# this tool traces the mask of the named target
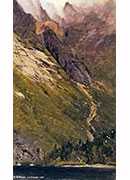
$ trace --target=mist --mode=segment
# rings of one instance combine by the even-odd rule
[[[39,0],[17,0],[17,1],[21,6],[24,10],[25,12],[31,14],[36,20],[40,20],[41,16],[40,11],[42,4],[41,6],[41,1]]]
[[[58,0],[60,1],[54,0],[41,0],[41,3],[48,13],[48,14],[52,14],[56,12],[58,15],[62,16],[63,14],[63,9],[66,2],[73,3],[71,4],[77,5],[84,4],[90,6],[91,6],[97,3],[99,4],[99,3],[101,4],[109,0]]]
[[[109,0],[58,0],[60,1],[56,0],[17,0],[17,1],[22,7],[26,13],[29,13],[33,15],[33,16],[36,20],[40,20],[40,9],[42,5],[43,9],[45,9],[50,17],[53,18],[55,14],[62,16],[63,14],[63,8],[66,2],[69,2],[75,5],[85,4],[86,5],[91,6],[95,4],[96,3],[100,4],[104,3]]]

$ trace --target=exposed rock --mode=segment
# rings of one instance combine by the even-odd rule
[[[66,2],[64,8],[64,13],[68,15],[75,15],[77,12],[75,8],[74,9],[73,5],[68,2]]]
[[[84,16],[81,10],[79,11],[76,6],[68,2],[66,2],[63,10],[64,14],[64,16],[62,20],[62,23],[60,24],[67,26],[71,24],[71,25],[82,21],[84,17]]]
[[[21,6],[18,4],[16,0],[13,0],[13,31],[19,36],[20,36],[23,41],[26,41],[26,46],[29,46],[30,48],[30,45],[34,47],[35,48],[43,50],[41,49],[43,49],[41,36],[37,36],[35,32],[35,25],[36,21],[31,14],[29,14],[25,13]],[[45,14],[44,18],[47,19],[48,19],[48,16]],[[42,12],[42,16],[43,14],[44,9]]]
[[[34,29],[34,25],[35,21],[33,17],[29,14],[26,14],[22,8],[17,2],[18,1],[14,0],[13,3],[13,31],[17,33],[23,37],[21,38],[27,38],[31,30],[32,32]]]
[[[87,85],[91,83],[91,78],[88,71],[86,66],[82,63],[80,63],[78,59],[77,59],[75,55],[74,57],[70,49],[66,49],[65,45],[59,40],[54,32],[48,29],[43,33],[44,35],[44,40],[46,48],[48,49],[53,56],[67,73],[71,79],[72,79],[77,82],[82,83]]]
[[[41,150],[36,142],[31,140],[28,138],[26,137],[25,139],[24,137],[20,135],[15,131],[14,134],[14,149],[13,147],[14,155],[14,160],[15,160],[14,164],[20,162],[24,163],[29,162],[37,163],[37,162],[42,160],[42,162],[44,162],[43,160],[43,156]]]
[[[16,96],[21,97],[19,98],[25,99],[25,97],[23,93],[15,91]]]
[[[23,46],[19,38],[19,42],[16,35],[14,35],[14,44],[13,42],[14,48],[14,69],[16,66],[16,69],[20,71],[24,75],[31,78],[34,82],[46,82],[49,87],[52,88],[53,88],[55,83],[55,79],[53,77],[54,74],[60,78],[60,74],[58,73],[58,69],[60,66],[59,67],[55,65],[55,63],[51,61],[47,55],[45,53],[35,49],[29,49]],[[21,93],[16,91],[15,94],[15,95],[21,97],[25,97]],[[51,71],[53,71],[53,75],[52,75]]]

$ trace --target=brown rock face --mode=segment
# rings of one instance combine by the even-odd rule
[[[29,14],[27,14],[23,11],[22,7],[18,4],[16,0],[14,0],[13,3],[13,30],[23,38],[27,38],[31,30],[32,32],[34,29],[34,25],[35,21],[33,17]]]
[[[28,138],[26,136],[26,139],[20,135],[16,132],[14,132],[14,160],[15,162],[13,163],[22,162],[31,162],[36,163],[42,160],[44,162],[42,158],[43,158],[41,151],[41,150],[37,144],[35,143],[37,142],[33,142]]]
[[[14,0],[13,3],[13,31],[19,36],[20,36],[23,41],[26,40],[27,40],[27,44],[30,44],[32,47],[43,50],[42,44],[42,40],[40,35],[39,37],[35,32],[36,26],[35,28],[36,24],[36,21],[32,15],[30,14],[25,13],[21,6],[20,6],[16,0]],[[46,12],[42,9],[40,9],[41,16],[43,20],[49,19],[49,18]]]
[[[48,20],[46,21],[38,22],[40,21],[36,22],[36,34],[42,34],[44,31],[46,27],[47,29],[47,27],[56,33],[57,36],[62,37],[64,36],[64,32],[62,28],[60,27],[58,23],[52,20]]]
[[[88,84],[91,83],[91,79],[87,68],[83,63],[80,63],[76,56],[73,55],[70,49],[67,49],[63,43],[58,39],[55,33],[50,30],[47,29],[43,34],[44,34],[44,40],[46,48],[50,51],[53,56],[67,73],[70,77],[72,79],[77,82],[84,84]]]

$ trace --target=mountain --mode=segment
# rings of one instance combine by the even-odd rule
[[[84,84],[88,84],[91,83],[91,78],[88,71],[87,67],[82,63],[81,64],[78,60],[71,52],[68,48],[66,50],[66,47],[57,37],[52,31],[46,30],[43,34],[45,45],[46,47],[53,56],[58,62],[61,66],[67,73],[69,75],[70,79],[72,79],[77,82]]]
[[[24,38],[24,42],[26,45],[27,46],[31,44],[34,47],[41,49],[43,49],[41,36],[37,36],[35,32],[35,23],[39,20],[34,19],[32,15],[30,14],[25,13],[23,9],[18,3],[16,0],[13,0],[13,30],[17,35],[21,37],[22,41]],[[39,13],[41,16],[42,21],[45,21],[50,19],[46,11],[40,7]]]
[[[68,2],[66,2],[64,8],[64,13],[70,15],[75,15],[77,12],[75,8],[74,9],[73,5]]]
[[[33,17],[29,14],[25,14],[25,13],[22,8],[23,7],[19,6],[18,2],[15,0],[13,2],[13,28],[14,32],[19,33],[17,34],[21,35],[21,37],[25,38],[27,37],[29,32],[31,31],[29,30],[33,30],[33,25],[35,21]],[[23,27],[25,28],[22,28]]]
[[[65,5],[63,9],[63,15],[64,15],[62,20],[61,18],[61,24],[65,26],[66,24],[66,26],[70,24],[74,24],[82,21],[84,17],[84,15],[82,11],[78,9],[77,8],[77,7],[73,5],[68,2],[66,3],[65,4]]]
[[[95,21],[95,15],[87,16],[84,20],[84,24],[79,24],[65,28],[65,35],[64,39],[60,39],[53,30],[47,27],[41,36],[36,35],[35,30],[35,20],[32,15],[25,13],[18,3],[14,0],[14,75],[14,164],[17,162],[24,163],[51,164],[58,164],[66,162],[70,162],[81,163],[81,161],[87,163],[97,163],[110,164],[115,162],[115,109],[114,78],[115,74],[113,61],[114,61],[113,55],[115,46],[114,41],[115,34],[112,33],[102,36],[104,41],[100,44],[93,34],[88,36],[85,24],[93,22],[100,32],[103,27],[103,22],[97,19]],[[97,54],[102,51],[103,55],[93,61],[92,47],[95,47]],[[86,43],[90,43],[89,38],[93,41],[90,50]],[[90,64],[86,53],[90,53]],[[81,57],[82,53],[85,60]],[[83,41],[79,40],[84,37]],[[91,28],[90,24],[87,28]],[[83,50],[87,47],[86,51]]]
[[[109,3],[108,7],[108,2],[104,5],[100,7],[93,7],[88,10],[85,15],[85,12],[83,21],[77,22],[75,17],[73,17],[74,19],[74,23],[69,23],[64,21],[63,28],[64,26],[66,37],[65,35],[64,42],[66,48],[70,49],[73,55],[77,55],[80,62],[83,62],[87,67],[93,79],[101,81],[107,86],[111,89],[115,89],[115,71],[116,41],[115,19],[115,16],[113,12],[115,12],[115,7],[113,3]]]

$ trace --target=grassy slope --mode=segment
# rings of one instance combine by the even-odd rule
[[[55,143],[60,144],[65,140],[72,138],[76,140],[80,138],[86,139],[87,135],[85,130],[81,131],[81,126],[86,127],[86,123],[82,121],[82,125],[80,120],[83,120],[85,115],[89,112],[89,102],[83,93],[79,91],[77,87],[67,80],[68,78],[62,69],[59,70],[59,74],[62,74],[61,79],[58,79],[58,74],[53,74],[53,79],[54,77],[55,84],[53,88],[48,87],[48,82],[40,82],[34,81],[32,77],[25,76],[24,71],[18,69],[16,64],[14,63],[14,129],[18,130],[19,133],[24,134],[31,136],[42,144],[42,147],[47,150],[51,148]],[[15,92],[21,92],[25,97],[25,99],[18,96]],[[14,62],[16,60],[19,62],[18,58],[22,58],[14,55]],[[59,68],[57,64],[53,58],[49,59]],[[43,52],[43,58],[45,55]],[[30,61],[29,57],[27,60]],[[78,110],[80,106],[80,111]],[[68,113],[71,112],[71,114]]]
[[[46,50],[44,52],[36,51],[35,57],[33,57],[32,52],[31,48],[24,47],[24,44],[18,36],[14,35],[14,100],[14,128],[19,134],[30,137],[34,141],[36,140],[41,147],[44,151],[49,151],[54,148],[54,144],[61,145],[64,141],[70,139],[76,141],[80,139],[86,140],[88,136],[87,133],[88,128],[88,124],[86,120],[91,110],[91,101],[93,101],[96,105],[100,104],[97,108],[96,116],[95,121],[95,127],[102,126],[103,123],[106,126],[115,126],[115,99],[113,93],[109,93],[109,90],[101,84],[94,82],[91,87],[87,87],[88,96],[77,85],[70,82],[66,74],[57,63],[50,55]],[[50,67],[43,66],[41,67],[35,65],[35,60],[39,61],[39,59],[47,59],[48,63],[51,64]],[[36,80],[33,76],[34,71],[40,73],[41,79]],[[27,51],[26,57],[20,55],[17,51],[17,46],[20,48],[19,52]],[[28,74],[25,67],[21,68],[18,67],[25,64],[27,66],[27,70],[30,70],[33,66],[33,70]],[[23,93],[24,98],[18,96],[17,92]],[[50,77],[51,81],[47,81],[44,76]],[[92,96],[92,99],[89,98]],[[32,61],[30,57],[32,57]]]

